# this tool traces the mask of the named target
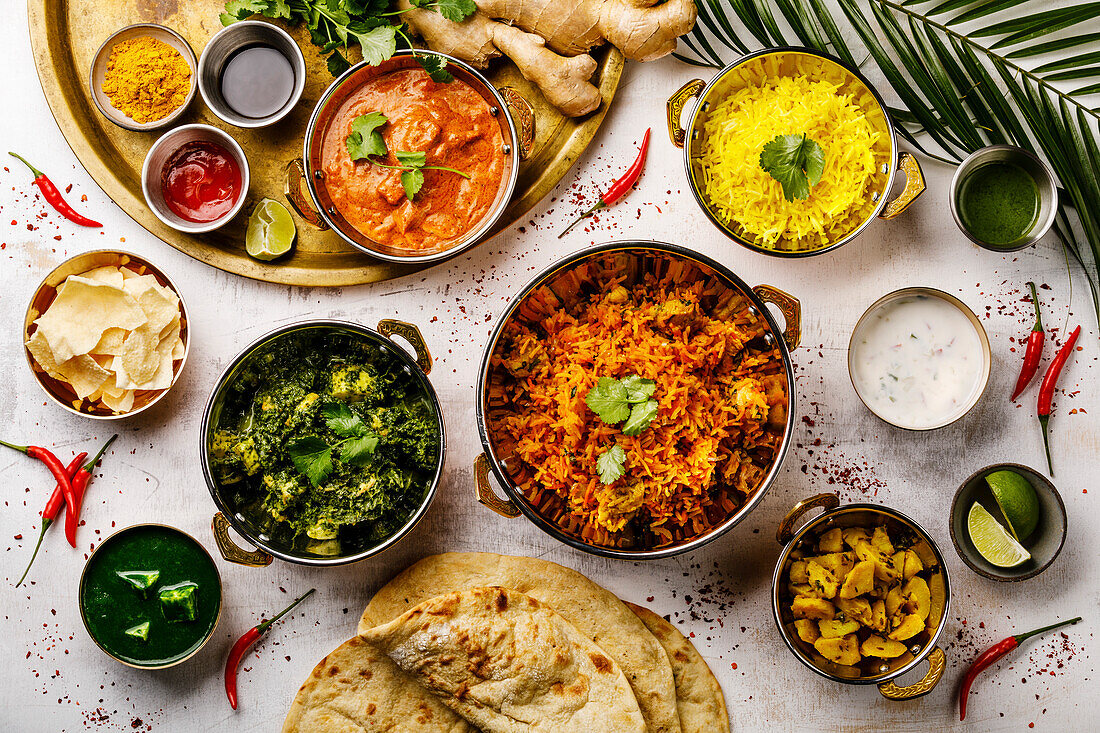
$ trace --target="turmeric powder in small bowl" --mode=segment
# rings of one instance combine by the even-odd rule
[[[137,24],[122,29],[107,39],[97,52],[91,68],[90,91],[95,104],[108,119],[124,128],[137,131],[152,130],[167,126],[181,115],[194,97],[197,85],[195,70],[197,66],[195,55],[187,42],[171,29],[153,24]]]

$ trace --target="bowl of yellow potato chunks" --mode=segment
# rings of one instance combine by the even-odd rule
[[[820,494],[798,503],[782,520],[776,538],[784,546],[773,575],[773,608],[775,620],[785,643],[803,664],[827,678],[850,684],[876,684],[886,698],[901,700],[914,698],[929,693],[941,679],[946,663],[944,652],[935,646],[946,622],[950,594],[948,572],[938,546],[916,522],[896,510],[872,504],[843,505],[834,494]],[[920,682],[901,687],[892,681],[915,668],[926,659],[930,667]],[[826,511],[797,530],[793,529],[805,513],[820,506]]]

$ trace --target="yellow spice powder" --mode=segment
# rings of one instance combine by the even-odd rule
[[[183,104],[190,89],[191,71],[190,65],[174,47],[147,35],[120,42],[113,47],[107,64],[102,90],[115,108],[139,124],[161,120]]]

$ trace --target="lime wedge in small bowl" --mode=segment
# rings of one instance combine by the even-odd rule
[[[1030,553],[1015,540],[980,503],[975,502],[968,513],[967,528],[971,541],[982,557],[997,567],[1006,568],[1019,566],[1031,558]]]
[[[997,504],[1007,522],[1009,530],[1017,541],[1023,542],[1034,532],[1039,522],[1041,509],[1035,489],[1027,478],[1012,470],[1002,469],[989,474],[985,478]]]
[[[254,208],[249,218],[245,240],[247,254],[255,258],[264,261],[270,261],[286,254],[293,246],[296,236],[296,227],[288,209],[279,202],[269,198],[264,198]]]

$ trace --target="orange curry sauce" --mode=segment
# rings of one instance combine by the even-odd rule
[[[337,209],[352,226],[377,243],[417,253],[431,253],[446,248],[446,244],[473,229],[492,208],[503,176],[505,164],[500,127],[485,100],[467,84],[457,79],[449,83],[435,83],[421,69],[406,69],[378,76],[350,94],[337,111],[322,140],[321,160],[327,191]],[[427,164],[450,167],[470,175],[468,180],[450,171],[424,170],[424,184],[412,202],[407,199],[400,180],[401,171],[374,165],[365,160],[352,161],[345,145],[354,118],[372,112],[382,112],[389,122],[379,129],[390,153],[382,162],[397,166],[393,151],[427,152]]]

